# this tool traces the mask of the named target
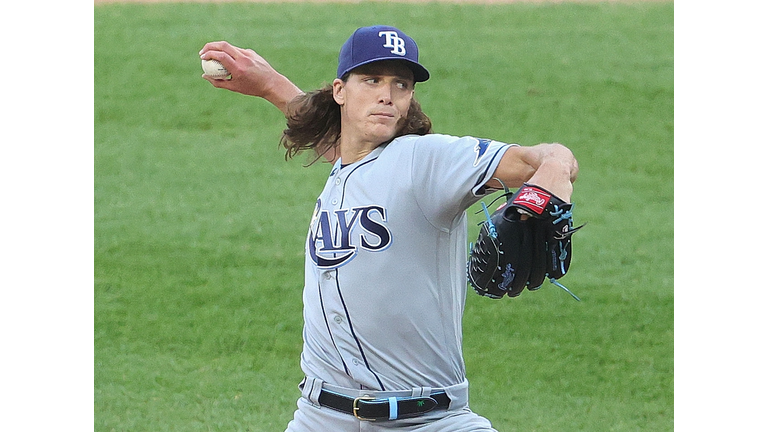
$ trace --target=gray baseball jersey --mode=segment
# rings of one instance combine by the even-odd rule
[[[404,135],[376,149],[362,160],[344,167],[337,161],[318,200],[311,221],[306,247],[304,302],[304,344],[300,365],[306,375],[340,387],[384,391],[403,390],[418,387],[442,388],[465,382],[465,367],[462,355],[462,316],[466,297],[467,221],[465,210],[482,196],[485,183],[490,180],[508,144],[482,139],[433,134],[424,136]]]

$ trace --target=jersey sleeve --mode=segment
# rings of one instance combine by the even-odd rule
[[[513,145],[492,140],[472,137],[455,137],[444,135],[434,134],[421,137],[413,142],[412,180],[416,188],[417,200],[426,216],[435,224],[441,226],[448,226],[454,218],[482,197],[485,192],[485,185],[492,177],[505,151]]]

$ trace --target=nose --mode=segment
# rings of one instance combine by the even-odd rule
[[[391,86],[387,85],[383,85],[385,86],[381,86],[381,88],[379,96],[379,103],[386,105],[391,105],[392,103],[392,93]]]

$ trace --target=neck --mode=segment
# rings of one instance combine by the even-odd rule
[[[346,138],[344,134],[341,135],[339,147],[341,159],[341,163],[345,165],[351,164],[363,159],[374,150],[380,146],[384,142],[377,142]]]
[[[351,164],[361,160],[364,158],[374,150],[374,148],[368,149],[359,149],[349,150],[345,151],[342,147],[341,154],[341,163],[345,165]]]

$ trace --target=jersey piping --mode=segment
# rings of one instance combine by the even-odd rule
[[[328,333],[333,344],[334,348],[338,354],[344,368],[346,374],[350,376],[350,372],[344,359],[337,345],[332,330],[331,332],[330,324],[328,321],[327,315],[328,315],[325,308],[324,299],[322,291],[322,285],[318,283],[317,285],[321,308],[323,312],[323,316],[326,326]],[[338,270],[336,272],[337,283],[338,285]]]
[[[369,363],[359,339],[355,332],[353,323],[346,304],[339,280],[339,269],[335,269],[335,282],[338,295],[344,310],[348,325],[349,330],[354,340],[364,364],[375,378],[380,387],[380,391],[386,391],[386,388],[378,375],[371,367]],[[346,176],[342,193],[341,202],[343,205],[346,192],[346,183],[356,170],[365,165],[374,161],[379,158],[375,157],[358,165]],[[339,354],[345,369],[345,373],[352,377],[344,359],[334,341],[334,346]],[[325,313],[324,313],[327,329],[332,340],[333,340],[333,335]],[[338,229],[335,233],[335,240],[338,240],[339,232]],[[342,169],[349,165],[342,165],[339,169]]]

